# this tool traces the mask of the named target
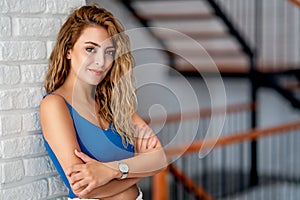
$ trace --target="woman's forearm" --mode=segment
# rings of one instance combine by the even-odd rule
[[[130,158],[122,160],[124,162],[129,166],[129,171],[128,175],[126,179],[120,180],[115,179],[104,185],[95,189],[83,198],[101,198],[110,197],[116,195],[121,192],[129,188],[133,185],[137,183],[142,178],[147,176],[151,176],[162,170],[167,166],[167,161],[163,150],[164,149],[160,148],[153,151],[141,154],[137,156]],[[117,162],[113,162],[109,163],[106,163],[110,166],[118,170],[118,166]]]
[[[125,163],[129,166],[128,178],[141,178],[149,176],[152,176],[166,168],[168,163],[167,164],[167,159],[164,152],[163,148],[160,147],[146,153],[141,153],[138,155],[131,158],[125,159],[121,161]],[[106,164],[116,170],[118,170],[118,163],[116,162],[111,162]]]
[[[127,178],[129,179],[117,180],[115,179],[111,181],[105,185],[99,187],[94,189],[90,193],[85,196],[81,197],[82,198],[102,198],[111,197],[116,195],[124,191],[137,183],[142,178]]]

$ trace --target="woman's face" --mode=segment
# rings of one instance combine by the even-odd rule
[[[106,29],[101,26],[89,26],[84,29],[81,35],[78,39],[74,45],[72,49],[68,50],[67,57],[70,61],[70,73],[75,74],[78,79],[91,85],[98,85],[105,77],[108,72],[112,66],[115,52],[115,48],[108,33]]]

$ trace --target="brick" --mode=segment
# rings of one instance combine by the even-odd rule
[[[66,196],[68,194],[63,195],[65,196],[55,198],[56,199],[50,199],[53,200],[68,200],[68,198]]]
[[[60,177],[61,176],[56,176],[48,178],[49,186],[49,196],[60,194],[64,194],[64,192],[66,196],[67,194],[67,189],[62,180]]]
[[[0,132],[0,136],[3,136],[17,133],[21,132],[22,126],[22,117],[20,115],[16,114],[13,114],[9,115],[4,115],[0,117],[0,121],[1,127]]]
[[[6,129],[2,129],[4,128],[2,127],[6,125],[3,125],[3,122],[1,118],[0,119],[0,137],[4,135],[3,134],[6,132],[2,130],[4,130]],[[1,147],[1,146],[0,145],[0,147]],[[1,157],[1,156],[0,155],[0,157]]]
[[[7,13],[9,9],[7,0],[1,0],[0,3],[0,13]]]
[[[8,110],[13,108],[12,97],[10,94],[12,94],[7,90],[0,90],[0,110]]]
[[[13,19],[13,27],[14,27],[13,31],[15,36],[34,36],[41,37],[56,36],[58,33],[61,26],[61,22],[60,19],[52,18],[17,18]]]
[[[1,193],[0,194],[0,199],[3,200],[9,200],[16,199],[14,200],[23,199],[38,200],[44,198],[46,198],[48,193],[48,185],[46,180],[41,180],[37,181],[20,186],[15,187],[7,189],[2,189]]]
[[[41,127],[39,117],[39,113],[37,110],[36,112],[28,113],[23,115],[22,120],[22,130],[25,131],[41,131]]]
[[[30,88],[23,88],[11,90],[9,91],[12,98],[12,104],[13,108],[19,109],[30,108],[34,108],[39,107],[39,105],[43,95],[42,94],[42,88],[40,87],[34,87]]]
[[[52,162],[48,156],[42,156],[44,157],[32,158],[28,159],[24,159],[24,162],[25,176],[35,176],[44,175],[50,173],[56,172],[56,170]]]
[[[5,183],[3,184],[19,181],[24,177],[24,171],[23,162],[20,160],[16,160],[18,161],[9,162],[5,162],[0,164],[1,176],[1,183]]]
[[[47,59],[49,59],[53,49],[55,45],[55,41],[48,41],[47,44]]]
[[[0,158],[3,158],[4,155],[3,150],[3,145],[0,141]],[[1,174],[0,173],[0,175],[1,175]],[[1,187],[0,186],[0,188],[1,188]]]
[[[24,88],[12,89],[0,90],[0,110],[23,109],[26,108],[35,108],[39,107],[40,102],[43,96],[43,92],[42,87],[31,87],[29,88]]]
[[[39,13],[44,11],[45,9],[45,0],[25,0],[27,1],[21,0],[1,0],[0,3],[0,13]]]
[[[83,5],[85,5],[85,1],[83,0],[72,1],[72,0],[65,1],[57,0],[47,0],[46,3],[46,13],[59,14],[68,14],[74,9],[79,7]]]
[[[30,108],[34,108],[39,107],[40,103],[40,101],[41,101],[43,97],[42,88],[40,87],[35,87],[33,88],[28,88],[25,90],[26,92],[24,96],[22,97],[25,98],[26,98],[28,102],[28,107]]]
[[[21,83],[42,83],[44,82],[46,73],[48,69],[48,65],[46,64],[32,64],[30,65],[22,65],[20,66],[21,76]]]
[[[32,135],[28,136],[9,139],[7,139],[0,141],[2,149],[2,158],[13,158],[31,155],[37,154],[44,153],[46,152],[43,139],[41,135]]]
[[[44,42],[38,41],[0,41],[0,61],[21,61],[30,60],[30,61],[34,60],[38,60],[45,59],[46,57],[46,46]]]
[[[11,34],[11,21],[9,17],[0,17],[0,37],[6,36],[10,36]]]
[[[67,195],[68,194],[61,194],[58,196],[59,195],[54,195],[56,196],[52,198],[50,197],[49,196],[47,200],[68,200]]]
[[[0,76],[0,84],[13,85],[19,83],[20,79],[20,71],[18,66],[14,66],[0,65],[0,74],[3,76]]]
[[[0,198],[1,196],[1,192],[4,185],[4,184],[1,183],[2,181],[1,182],[1,177],[5,176],[1,173],[3,173],[2,170],[1,164],[0,164]],[[1,159],[1,155],[0,157]]]

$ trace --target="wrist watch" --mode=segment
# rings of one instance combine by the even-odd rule
[[[121,161],[118,161],[119,169],[122,174],[122,175],[120,179],[125,179],[126,178],[128,174],[129,168],[127,164]]]

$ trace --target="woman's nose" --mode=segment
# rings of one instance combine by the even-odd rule
[[[104,52],[99,50],[99,52],[98,50],[96,54],[94,54],[95,65],[96,63],[97,68],[101,68],[104,69],[105,65],[105,59]]]

